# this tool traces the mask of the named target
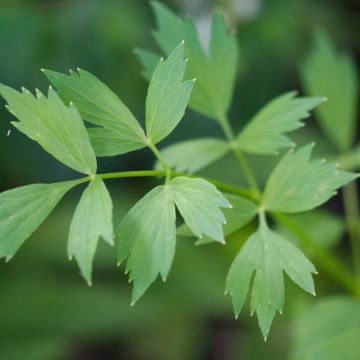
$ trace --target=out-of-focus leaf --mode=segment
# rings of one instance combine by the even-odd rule
[[[230,149],[229,145],[224,140],[213,138],[199,138],[201,139],[188,140],[182,141],[169,146],[161,150],[162,154],[171,168],[177,171],[181,172],[185,171],[191,173],[198,171],[223,157]],[[157,161],[155,165],[155,169],[162,169],[162,165]]]
[[[168,55],[172,50],[180,41],[185,40],[185,55],[189,58],[189,62],[186,73],[186,78],[197,78],[197,82],[191,97],[189,104],[194,110],[219,121],[227,112],[232,98],[236,75],[238,55],[238,49],[235,35],[226,31],[222,18],[218,15],[215,16],[213,21],[208,52],[205,52],[200,44],[195,26],[190,19],[183,20],[170,11],[168,8],[159,2],[153,2],[153,7],[157,22],[158,28],[154,33],[154,37],[163,52]],[[139,59],[143,64],[145,69],[144,73],[148,76],[155,60],[154,56],[144,56],[144,53],[140,52]]]
[[[327,163],[321,160],[309,161],[314,144],[310,144],[296,151],[289,151],[278,163],[268,179],[265,189],[263,201],[265,208],[270,210],[287,213],[292,213],[310,210],[324,203],[336,194],[336,190],[357,178],[358,174],[338,170],[335,164]]]
[[[95,174],[97,166],[95,154],[90,142],[85,126],[76,108],[70,104],[70,107],[65,106],[56,93],[50,88],[47,98],[37,89],[37,98],[24,88],[22,93],[16,91],[4,85],[0,85],[0,94],[4,97],[8,104],[8,110],[18,118],[19,122],[12,123],[17,129],[33,140],[37,142],[48,152],[58,160],[76,171],[87,174]]]
[[[360,303],[351,297],[341,296],[332,297],[321,299],[301,313],[295,321],[295,330],[293,351],[290,357],[291,360],[336,360],[341,359],[352,360],[356,360],[360,358],[360,348],[359,344],[360,332]]]
[[[358,85],[359,81],[354,60],[347,54],[338,54],[334,44],[326,33],[322,32],[318,32],[315,37],[313,48],[304,63],[301,70],[303,84],[307,93],[312,96],[324,96],[328,97],[328,102],[316,110],[318,117],[319,123],[326,134],[339,150],[343,152],[351,148],[355,137],[357,128],[356,123],[356,117],[358,94]]]
[[[154,71],[156,67],[159,63],[161,59],[160,55],[150,51],[143,49],[137,49],[136,48],[135,53],[139,59],[144,69],[143,68],[142,74],[146,79],[150,80]],[[182,39],[178,42],[182,41]]]
[[[101,237],[112,246],[113,244],[112,206],[112,201],[107,189],[102,179],[96,177],[90,183],[83,193],[75,211],[70,227],[68,247],[68,254],[70,259],[74,256],[80,268],[82,274],[88,283],[91,284],[92,266],[99,238]]]
[[[194,81],[190,80],[183,82],[186,66],[186,62],[184,59],[184,46],[182,42],[172,51],[167,60],[161,60],[157,66],[152,76],[149,86],[146,102],[146,131],[149,138],[154,144],[160,141],[172,132],[183,117],[193,87]]]
[[[302,120],[310,116],[309,111],[318,105],[323,102],[323,98],[303,98],[295,97],[296,93],[292,92],[276,98],[269,103],[259,111],[240,133],[237,139],[238,147],[245,152],[256,154],[264,154],[277,155],[281,149],[287,148],[295,145],[285,134],[295,130],[303,126]]]
[[[87,71],[78,69],[78,72],[71,71],[69,76],[49,70],[44,70],[45,74],[58,91],[62,99],[67,103],[73,102],[79,110],[83,118],[91,123],[100,127],[88,129],[92,142],[98,156],[112,156],[125,153],[145,147],[146,139],[143,130],[140,125],[131,112],[124,104],[117,95],[96,77]]]
[[[6,191],[0,194],[0,257],[6,257],[7,262],[13,257],[19,248],[24,242],[39,226],[47,217],[67,191],[77,184],[75,180],[66,182],[50,184],[36,184],[24,186]]]

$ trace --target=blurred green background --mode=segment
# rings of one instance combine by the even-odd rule
[[[79,189],[70,193],[40,229],[29,239],[10,263],[0,262],[0,358],[5,360],[20,359],[34,360],[121,359],[142,360],[223,359],[289,359],[297,332],[294,321],[308,306],[317,301],[288,282],[286,289],[286,304],[283,316],[276,319],[268,340],[265,345],[254,318],[250,318],[248,308],[243,311],[239,320],[234,321],[230,298],[223,295],[225,276],[236,251],[253,225],[230,238],[226,247],[215,245],[195,247],[190,239],[179,239],[174,265],[167,283],[157,282],[134,308],[130,307],[130,288],[122,268],[116,268],[115,251],[101,244],[95,260],[93,287],[88,288],[73,262],[67,262],[66,241],[70,220],[80,193]],[[150,31],[155,25],[149,2],[144,0],[0,0],[0,82],[11,86],[46,89],[48,83],[39,68],[47,68],[60,71],[81,67],[95,74],[113,89],[142,121],[147,84],[140,74],[141,69],[133,53],[134,46],[156,49]],[[339,47],[356,55],[360,55],[360,4],[354,0],[218,0],[166,1],[179,14],[189,14],[195,20],[204,42],[209,29],[212,9],[220,8],[230,28],[236,29],[240,50],[239,76],[230,117],[238,130],[255,111],[273,97],[285,91],[300,89],[297,68],[309,49],[314,30],[319,27],[325,28]],[[77,175],[56,161],[23,135],[10,128],[11,115],[2,106],[0,112],[0,191],[35,182],[50,182],[73,178]],[[108,182],[115,204],[114,216],[116,225],[121,217],[157,181],[132,179]],[[181,124],[161,146],[182,139],[208,135],[222,135],[216,124],[188,110]],[[100,171],[147,169],[153,166],[152,154],[144,150],[100,161]],[[231,182],[242,182],[242,174],[234,171],[233,161],[230,156],[205,172]],[[343,291],[323,273],[315,278],[319,296],[339,294]],[[253,162],[260,179],[264,179],[275,159],[256,157]],[[306,138],[305,143],[318,138],[316,126],[300,132],[299,139]],[[345,245],[339,244],[337,251],[347,261],[351,261]],[[336,199],[328,207],[335,212],[341,210]],[[342,234],[340,221],[336,242],[340,241]],[[329,223],[325,220],[322,227],[327,228]]]

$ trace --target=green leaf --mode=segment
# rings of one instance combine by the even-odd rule
[[[324,203],[336,194],[336,190],[357,178],[358,175],[348,172],[338,170],[335,164],[327,163],[323,160],[309,161],[314,144],[310,144],[296,151],[290,151],[281,159],[272,172],[266,184],[263,200],[263,205],[266,209],[286,213],[292,213],[306,211],[310,210]]]
[[[303,126],[302,120],[310,116],[309,111],[318,105],[323,102],[323,98],[297,98],[295,92],[291,92],[276,98],[269,103],[259,111],[240,133],[237,139],[237,146],[246,153],[278,155],[280,150],[295,145],[285,134],[295,130]]]
[[[193,87],[194,81],[190,80],[183,82],[186,65],[184,58],[184,48],[183,43],[180,43],[164,62],[162,59],[157,66],[152,76],[149,86],[146,102],[146,131],[149,138],[154,144],[160,141],[172,132],[183,117]]]
[[[294,345],[290,358],[292,360],[336,360],[341,359],[352,360],[356,360],[360,358],[360,349],[359,345],[360,331],[360,305],[358,301],[350,297],[342,296],[334,296],[319,300],[314,304],[306,308],[306,310],[298,316],[295,322]]]
[[[146,79],[150,81],[153,73],[156,67],[159,63],[161,59],[161,56],[157,54],[147,50],[143,49],[137,49],[139,48],[135,49],[135,53],[139,59],[144,68],[142,72],[142,74],[145,78]],[[181,43],[179,42],[183,39],[180,39],[178,43]]]
[[[223,209],[223,213],[225,217],[226,222],[223,228],[224,235],[225,237],[233,233],[243,227],[253,219],[257,213],[257,205],[253,202],[249,200],[239,196],[230,194],[223,194],[227,199],[232,207]],[[186,224],[184,224],[177,228],[177,235],[181,236],[190,237],[194,237],[194,235]],[[196,242],[197,245],[210,243],[214,241],[208,237],[204,236]]]
[[[96,77],[87,71],[78,69],[78,72],[71,71],[69,76],[49,70],[43,70],[44,73],[59,92],[60,97],[67,103],[73,102],[79,110],[82,117],[86,120],[99,127],[88,129],[94,147],[98,156],[111,156],[126,153],[135,150],[143,148],[146,142],[146,138],[143,130],[131,111],[127,108],[117,95]]]
[[[229,208],[231,206],[228,200],[217,190],[215,186],[202,179],[193,179],[186,177],[176,177],[170,181],[170,186],[172,195],[178,209],[185,222],[195,236],[201,239],[204,235],[218,242],[225,243],[222,226],[225,222],[225,218],[219,207]]]
[[[40,225],[47,217],[67,191],[77,184],[76,180],[52,184],[36,184],[24,186],[6,191],[0,194],[0,257],[6,257],[6,261],[10,260],[24,242]]]
[[[230,149],[229,145],[224,140],[213,138],[203,138],[199,139],[189,140],[179,142],[160,150],[163,156],[171,168],[177,171],[193,173],[209,165],[224,156]],[[155,169],[163,169],[158,160],[155,165]]]
[[[92,265],[96,250],[99,238],[101,237],[112,246],[113,244],[112,206],[112,201],[107,189],[102,179],[96,177],[90,183],[83,193],[77,206],[70,226],[68,246],[68,255],[70,260],[74,256],[86,281],[91,285]]]
[[[312,96],[317,95],[327,96],[329,101],[321,107],[317,109],[317,114],[320,125],[328,137],[337,147],[342,152],[350,149],[355,139],[357,127],[357,104],[359,90],[358,85],[359,81],[355,61],[349,54],[338,53],[329,36],[323,32],[319,32],[315,35],[313,48],[303,64],[301,71],[302,82],[307,93]]]
[[[267,338],[271,324],[277,311],[282,313],[284,301],[284,287],[283,270],[287,273],[291,280],[303,289],[311,294],[315,295],[313,279],[310,273],[316,273],[315,267],[304,255],[304,254],[291,243],[284,239],[268,228],[264,217],[260,214],[260,224],[259,228],[247,241],[236,257],[230,268],[226,281],[226,292],[231,293],[235,315],[238,316],[242,308],[249,290],[252,277],[255,272],[252,286],[251,301],[251,313],[256,312],[258,319],[260,328],[265,339]]]
[[[4,97],[8,104],[8,109],[18,118],[19,122],[12,123],[17,129],[33,140],[37,142],[48,152],[58,160],[76,171],[86,174],[92,174],[96,173],[96,158],[83,122],[76,108],[70,103],[70,107],[66,107],[55,92],[50,87],[47,98],[41,92],[37,90],[37,97],[34,97],[28,90],[24,89],[22,93],[16,91],[4,85],[0,85],[0,94]]]
[[[129,280],[134,282],[132,297],[132,305],[140,298],[155,279],[159,273],[165,282],[170,270],[175,251],[176,239],[176,230],[175,223],[176,219],[175,208],[169,186],[158,186],[147,194],[132,208],[121,222],[116,232],[119,249],[118,250],[118,262],[121,263],[128,257],[126,268],[126,273],[130,272]]]
[[[220,16],[216,15],[213,20],[209,48],[205,52],[200,43],[195,26],[190,19],[183,20],[175,15],[165,6],[159,2],[153,2],[153,7],[157,22],[158,28],[154,33],[155,39],[163,52],[168,55],[172,50],[180,41],[185,40],[185,53],[189,60],[186,73],[186,78],[197,78],[197,82],[190,100],[190,107],[199,112],[214,119],[219,120],[223,115],[227,113],[232,98],[235,82],[238,57],[238,49],[235,35],[226,31],[224,23]],[[138,57],[145,67],[146,76],[150,73],[155,58],[150,59],[141,52]]]

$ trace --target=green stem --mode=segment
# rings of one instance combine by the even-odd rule
[[[297,224],[290,218],[286,215],[277,213],[271,213],[272,217],[280,224],[284,226],[292,232],[302,243],[305,248],[313,254],[314,260],[319,266],[339,284],[347,290],[354,294],[355,296],[360,297],[360,293],[359,289],[356,285],[355,279],[350,270],[345,266],[333,255],[327,250],[319,245],[308,235],[304,229]]]
[[[219,115],[218,118],[226,138],[227,139],[231,149],[238,161],[243,171],[245,176],[248,183],[252,189],[254,197],[257,199],[260,197],[260,190],[257,181],[249,164],[246,158],[239,148],[236,145],[236,140],[228,118],[224,115]]]
[[[358,280],[358,285],[360,289],[360,238],[358,222],[359,222],[360,214],[358,202],[358,197],[357,184],[354,182],[352,182],[343,188],[343,200],[345,215],[346,224],[351,246],[353,260]]]

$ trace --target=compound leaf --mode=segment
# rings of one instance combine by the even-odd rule
[[[96,177],[90,183],[83,193],[77,206],[70,226],[68,246],[68,255],[70,259],[74,256],[84,277],[90,286],[91,283],[92,265],[99,238],[101,237],[112,246],[113,242],[112,207],[112,201],[107,189],[102,179]]]
[[[146,103],[146,131],[149,138],[154,144],[160,141],[172,132],[183,117],[193,87],[194,81],[190,80],[183,82],[186,65],[184,58],[184,46],[182,42],[173,51],[169,56],[167,60],[161,60],[157,66],[153,74],[149,85]]]
[[[61,98],[67,103],[73,102],[79,110],[84,119],[99,127],[88,129],[92,142],[98,156],[111,156],[125,153],[145,147],[146,138],[143,130],[134,116],[115,93],[96,77],[90,73],[84,70],[78,69],[78,72],[71,71],[69,76],[49,70],[42,70],[58,91]]]
[[[223,115],[227,113],[231,101],[235,83],[238,57],[238,49],[235,35],[226,31],[222,18],[218,14],[214,17],[208,51],[204,51],[199,41],[196,28],[190,19],[183,20],[170,11],[167,7],[158,2],[154,2],[153,7],[157,22],[158,28],[154,33],[155,39],[163,52],[168,55],[172,50],[180,41],[185,40],[185,53],[189,60],[186,72],[186,78],[197,78],[197,83],[191,96],[189,105],[195,110],[211,118],[219,120]],[[144,65],[146,77],[150,73],[155,59],[154,55],[148,56],[140,51],[139,58]]]
[[[341,296],[334,296],[319,300],[314,304],[306,308],[304,312],[300,313],[295,322],[294,343],[294,347],[290,357],[291,360],[332,360],[345,359],[354,360],[360,358],[360,349],[359,345],[360,329],[360,303],[351,297]]]
[[[177,171],[181,172],[185,171],[191,173],[198,171],[223,157],[230,149],[228,144],[224,140],[213,138],[202,138],[200,139],[188,140],[179,142],[169,146],[161,150],[163,156],[171,168]],[[161,163],[156,162],[155,167],[157,169],[162,169]]]
[[[284,134],[295,130],[303,126],[302,120],[309,116],[309,111],[318,105],[323,102],[323,98],[316,97],[312,98],[297,98],[295,92],[291,92],[276,98],[269,103],[259,111],[240,133],[237,139],[238,147],[245,152],[256,154],[273,154],[277,155],[281,149],[289,147],[294,145],[290,139]]]
[[[74,180],[73,181],[49,184],[36,184],[24,186],[6,191],[0,194],[0,257],[6,257],[6,261],[10,260],[24,242],[40,225],[47,217],[67,191],[77,184]]]
[[[165,282],[170,270],[175,251],[176,239],[176,228],[175,224],[176,220],[175,206],[172,197],[169,186],[158,186],[152,190],[139,201],[135,205],[128,213],[121,222],[116,232],[119,249],[118,250],[118,262],[121,263],[128,257],[126,268],[126,272],[130,272],[130,281],[134,282],[132,297],[132,303],[134,303],[140,298],[155,279],[159,273]]]
[[[254,218],[258,210],[256,204],[252,201],[242,197],[236,195],[230,194],[223,194],[227,199],[231,205],[231,208],[225,208],[222,210],[225,217],[225,223],[223,227],[223,231],[225,237],[233,233],[247,224]],[[182,224],[177,230],[177,235],[182,236],[191,237],[195,236],[186,224]],[[206,236],[204,236],[196,242],[197,245],[206,244],[215,241]]]
[[[258,319],[260,328],[265,339],[267,338],[272,321],[277,311],[282,312],[284,301],[284,287],[283,270],[299,286],[311,294],[315,294],[313,281],[311,273],[316,273],[316,270],[312,263],[305,257],[303,253],[292,244],[268,228],[265,218],[261,215],[259,228],[246,242],[236,257],[230,268],[226,281],[226,291],[231,294],[235,314],[237,318],[242,308],[249,290],[252,277],[255,272],[252,286],[251,301],[251,313],[256,312]]]
[[[281,159],[272,172],[267,182],[264,193],[263,204],[265,208],[270,210],[287,213],[292,213],[306,211],[310,210],[324,203],[336,194],[336,189],[356,179],[358,175],[349,172],[338,170],[335,164],[327,163],[322,160],[310,161],[313,144],[310,144],[296,151],[290,151]]]
[[[179,211],[185,222],[195,236],[201,238],[205,235],[214,240],[221,243],[225,243],[222,226],[225,222],[225,218],[219,207],[230,207],[229,201],[218,191],[214,185],[202,179],[193,179],[186,177],[178,177],[170,180],[170,187],[173,198]]]
[[[46,98],[39,90],[36,97],[24,88],[22,93],[16,91],[4,85],[0,85],[0,93],[8,103],[8,109],[18,118],[19,122],[12,123],[16,128],[33,140],[37,142],[48,152],[58,160],[76,171],[86,174],[95,174],[97,165],[95,154],[90,142],[85,126],[76,108],[71,103],[69,107],[65,106],[58,96],[55,91],[50,88]]]
[[[342,152],[350,149],[353,143],[356,133],[357,120],[356,116],[358,95],[358,84],[359,82],[355,62],[348,54],[339,54],[331,40],[327,34],[323,32],[318,32],[315,37],[313,48],[304,63],[301,70],[302,80],[305,89],[308,94],[312,96],[317,95],[327,96],[329,100],[327,103],[317,109],[319,123],[323,130],[329,138],[337,147]]]

